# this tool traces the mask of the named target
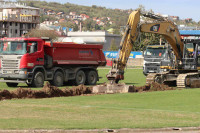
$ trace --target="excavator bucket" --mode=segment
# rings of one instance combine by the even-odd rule
[[[125,85],[125,83],[118,83],[120,84],[112,83],[105,83],[105,84],[94,86],[93,89],[92,93],[96,94],[103,93],[107,94],[120,93],[125,93],[132,92],[133,86]]]

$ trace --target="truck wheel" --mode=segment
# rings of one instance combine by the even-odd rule
[[[119,83],[119,79],[116,79],[115,82],[117,85]]]
[[[98,79],[98,75],[96,71],[92,70],[88,72],[87,75],[86,83],[89,85],[96,85],[96,83]]]
[[[6,82],[7,86],[10,87],[17,87],[18,83],[12,83]]]
[[[49,83],[51,83],[53,85],[58,87],[63,86],[64,78],[64,76],[62,72],[58,71],[54,74],[53,80]]]
[[[36,72],[34,76],[34,78],[31,84],[32,87],[43,87],[44,81],[44,74],[43,73],[39,71],[40,72]]]
[[[76,85],[85,84],[86,78],[84,71],[80,70],[76,73],[75,82]]]

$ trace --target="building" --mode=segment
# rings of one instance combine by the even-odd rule
[[[180,34],[183,40],[184,39],[200,39],[200,30],[179,30]]]
[[[68,32],[67,35],[68,37],[66,38],[70,38],[72,40],[81,40],[85,43],[90,44],[102,44],[103,46],[103,50],[109,50],[110,48],[110,47],[112,40],[115,40],[116,46],[119,46],[120,45],[121,37],[120,35],[112,34],[107,33],[109,32],[103,31],[98,31],[96,32]]]
[[[192,18],[188,18],[184,20],[186,21],[184,22],[189,23],[193,21],[193,19]]]
[[[89,19],[90,17],[88,15],[84,14],[80,14],[80,16],[82,19],[83,20]]]
[[[21,4],[14,2],[0,2],[0,37],[19,37],[29,32],[32,28],[36,28],[40,21],[39,20],[40,17],[39,14],[40,9],[38,8],[31,7],[24,5],[26,4]]]
[[[180,20],[179,16],[169,16],[175,21],[179,21]]]

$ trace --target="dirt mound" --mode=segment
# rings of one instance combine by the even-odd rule
[[[13,91],[4,90],[0,91],[0,100],[16,98],[20,99],[25,98],[41,98],[58,97],[75,96],[85,94],[91,94],[92,92],[92,87],[87,87],[83,85],[75,86],[69,89],[69,88],[60,89],[56,87],[51,85],[47,82],[44,87],[40,90],[33,90],[29,88],[19,88]]]
[[[143,86],[137,87],[135,86],[131,87],[129,92],[136,92],[151,91],[162,91],[169,90],[173,90],[176,88],[170,87],[167,85],[161,84],[154,82],[150,83],[152,84],[148,84]]]
[[[16,98],[20,99],[27,98],[45,98],[56,97],[60,97],[75,96],[87,94],[94,95],[96,94],[92,94],[92,88],[94,87],[87,87],[83,85],[75,86],[71,88],[68,88],[60,89],[57,87],[51,85],[47,82],[41,90],[33,90],[29,88],[18,88],[15,90],[11,91],[5,90],[1,90],[0,93],[0,100]],[[153,82],[153,83],[146,85],[138,87],[134,86],[130,86],[129,91],[130,92],[136,92],[153,91],[162,91],[167,90],[171,90],[175,89],[166,85],[160,84]]]

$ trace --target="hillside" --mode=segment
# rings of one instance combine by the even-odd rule
[[[68,3],[63,4],[55,2],[37,1],[30,1],[26,0],[28,1],[19,1],[25,3],[29,6],[40,8],[40,12],[41,18],[40,22],[42,23],[55,25],[63,27],[66,27],[73,28],[74,31],[78,31],[80,28],[80,24],[82,28],[82,31],[94,31],[103,30],[108,31],[115,34],[120,34],[120,31],[121,27],[119,26],[124,26],[126,25],[129,14],[133,11],[132,9],[128,10],[116,9],[109,9],[105,7],[95,6],[97,5],[89,6],[85,6]],[[160,35],[156,35],[148,33],[143,33],[142,32],[140,41],[135,43],[133,50],[137,51],[138,50],[143,50],[146,45],[151,44],[155,44],[159,43]],[[199,23],[196,22],[191,19],[192,18],[183,20],[178,17],[180,16],[171,16],[167,15],[172,18],[177,25],[182,25],[194,27],[199,26]],[[141,6],[137,7],[144,11],[149,12],[154,12],[152,10],[146,11],[144,6],[140,5]]]
[[[84,25],[88,21],[90,21],[91,25],[93,24],[93,30],[107,30],[111,28],[112,28],[116,31],[114,32],[119,34],[120,25],[121,26],[127,25],[126,24],[129,14],[132,10],[111,9],[108,9],[104,7],[100,7],[95,5],[91,6],[85,6],[68,3],[63,4],[55,2],[37,1],[23,1],[23,3],[25,3],[29,6],[36,7],[41,9],[41,22],[48,18],[50,20],[59,20],[60,18],[50,15],[52,16],[48,16],[44,13],[49,10],[55,11],[55,13],[57,13],[61,12],[66,15],[69,15],[71,11],[72,12],[76,12],[77,15],[84,14],[88,15],[91,18],[87,19],[88,20],[85,22],[83,22],[83,26],[87,27],[86,30],[91,30],[92,28],[91,29]],[[92,21],[95,18],[99,18],[103,23],[104,24],[93,23]],[[111,20],[104,19],[108,17]],[[65,16],[64,19],[67,19]],[[77,25],[79,24],[77,23],[76,23]]]

